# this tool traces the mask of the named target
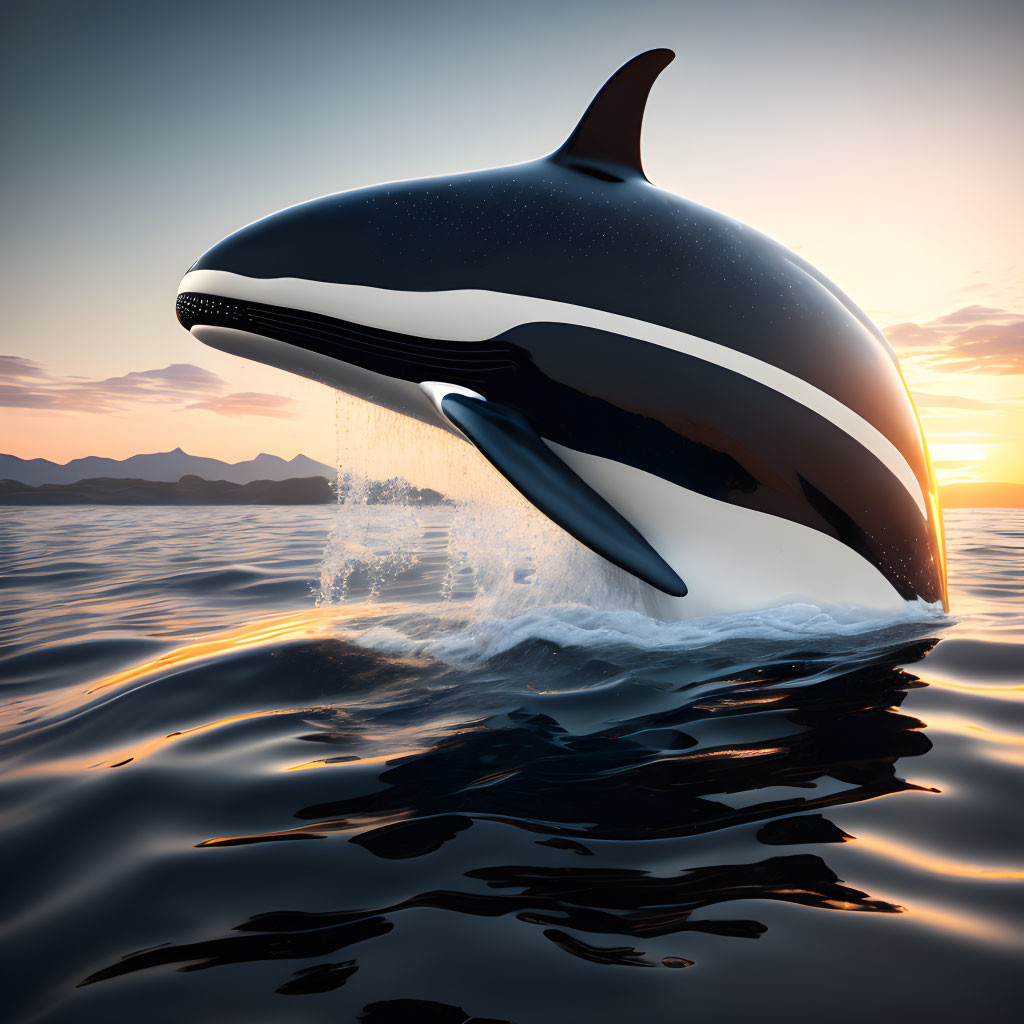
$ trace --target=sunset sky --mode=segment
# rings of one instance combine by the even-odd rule
[[[966,2],[618,2],[260,3],[40,3],[4,4],[0,73],[5,78],[2,266],[4,330],[0,356],[0,451],[62,462],[88,454],[116,457],[175,448],[234,461],[264,452],[334,461],[334,396],[318,385],[207,349],[177,326],[172,306],[180,276],[207,247],[245,223],[303,199],[372,183],[521,161],[557,149],[601,83],[626,59],[651,46],[671,46],[678,55],[654,88],[645,123],[645,163],[652,182],[748,223],[801,253],[863,307],[899,350],[942,480],[1024,481],[1024,206],[1021,201],[1024,5],[993,0]]]

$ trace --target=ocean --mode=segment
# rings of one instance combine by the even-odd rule
[[[1017,1021],[1024,935],[1024,510],[962,510],[946,513],[952,616],[919,605],[893,621],[803,606],[675,624],[650,620],[624,576],[518,511],[465,503],[455,506],[0,508],[3,601],[0,730],[3,1019],[12,1022],[368,1022],[372,1024],[791,1021]]]

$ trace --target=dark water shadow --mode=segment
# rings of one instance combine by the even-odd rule
[[[739,901],[766,900],[849,913],[897,914],[902,908],[844,884],[819,851],[771,856],[771,846],[844,842],[848,837],[823,814],[828,808],[918,788],[896,774],[899,759],[924,754],[931,748],[920,721],[897,711],[909,689],[925,685],[901,667],[923,658],[936,640],[918,641],[860,656],[801,655],[708,681],[691,698],[685,685],[670,708],[620,721],[590,733],[572,732],[550,716],[524,707],[451,728],[421,752],[383,764],[373,793],[301,806],[294,813],[300,824],[262,835],[230,837],[203,845],[262,843],[351,832],[348,840],[384,860],[410,861],[455,843],[478,822],[500,823],[537,837],[538,846],[563,851],[570,862],[562,866],[491,863],[469,868],[462,888],[429,889],[385,907],[343,906],[316,912],[273,909],[254,914],[225,935],[131,952],[80,981],[82,986],[158,967],[197,971],[229,964],[328,957],[363,943],[377,943],[401,923],[404,911],[426,908],[475,917],[515,916],[563,953],[600,965],[685,968],[692,962],[681,957],[647,957],[644,941],[685,931],[748,939],[760,936],[767,926],[742,915],[706,916],[703,912]],[[752,824],[766,856],[746,862],[703,864],[669,874],[601,864],[600,842],[633,843],[639,855],[651,840],[700,836]],[[301,995],[338,989],[360,969],[357,958],[306,966],[270,986],[281,995]],[[364,1021],[390,1020],[386,1002],[365,1009]],[[353,735],[351,718],[339,738]]]

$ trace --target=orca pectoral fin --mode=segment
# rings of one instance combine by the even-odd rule
[[[654,587],[672,596],[681,597],[687,595],[687,587],[677,574],[630,523],[559,458],[536,433],[525,418],[510,408],[466,393],[448,392],[437,402],[443,414],[528,501],[582,544],[609,561]]]

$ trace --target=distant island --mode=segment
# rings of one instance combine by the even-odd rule
[[[320,476],[281,481],[264,480],[241,484],[223,480],[209,481],[194,475],[186,475],[174,482],[124,478],[104,478],[86,479],[70,484],[46,484],[34,486],[11,480],[0,481],[0,505],[172,505],[183,504],[222,505],[273,504],[295,505],[324,504],[334,500],[334,494],[326,479]]]
[[[241,484],[220,480],[206,480],[194,475],[187,475],[174,482],[124,478],[99,478],[82,480],[72,484],[48,484],[33,486],[10,480],[0,480],[0,506],[71,505],[320,505],[336,502],[335,487],[322,476],[281,480],[262,480]],[[393,501],[422,505],[438,505],[446,500],[438,491],[411,487],[403,481],[377,481],[370,484],[365,499],[367,504],[381,504]],[[343,485],[343,498],[348,487]]]

